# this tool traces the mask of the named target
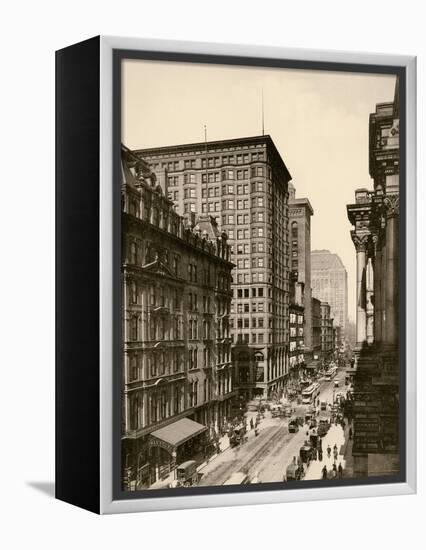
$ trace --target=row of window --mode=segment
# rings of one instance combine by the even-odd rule
[[[240,288],[236,289],[236,295],[235,293],[235,289],[234,292],[234,297],[241,298],[249,298],[250,296],[250,289],[248,288]],[[264,291],[267,290],[262,287],[258,288],[252,288],[252,297],[264,297]],[[272,292],[272,288],[268,288],[268,296],[271,297]]]
[[[297,324],[295,323],[302,324],[303,324],[303,315],[299,315],[294,313],[290,313],[289,318],[289,322],[292,324]]]
[[[248,332],[244,334],[237,334],[236,336],[232,335],[232,341],[236,343],[242,343],[246,344],[253,343],[253,344],[257,343],[261,344],[266,342],[264,333],[252,333],[251,336]],[[270,333],[268,337],[268,342],[272,344],[272,333]]]
[[[264,317],[256,318],[255,317],[251,319],[251,327],[250,326],[250,319],[248,318],[238,318],[237,321],[237,328],[264,328],[265,327],[264,322]],[[270,323],[271,327],[269,328],[272,328],[272,319],[270,319]]]
[[[247,180],[249,177],[249,170],[222,170],[221,174],[220,172],[201,173],[201,183],[215,183],[227,180]],[[183,176],[183,184],[193,184],[197,183],[197,173],[185,173]],[[264,177],[264,171],[263,167],[252,167],[250,175],[253,177]],[[168,176],[168,186],[174,186],[179,185],[179,176]]]
[[[151,377],[165,376],[183,371],[184,365],[182,352],[174,350],[176,351],[162,352],[156,352],[152,354],[146,354],[145,359],[147,371]],[[142,369],[142,356],[135,354],[129,358],[128,367],[129,381],[135,381],[143,378]]]
[[[260,313],[265,311],[265,306],[264,302],[252,302],[251,305],[251,312],[254,313],[258,312]],[[250,305],[249,303],[245,303],[243,304],[239,303],[238,305],[237,303],[237,313],[249,313],[250,311]],[[231,304],[231,313],[234,313],[234,304]],[[272,310],[272,304],[269,304],[269,308],[271,312]]]
[[[152,169],[157,170],[161,168],[171,171],[177,171],[183,169],[194,169],[200,167],[205,168],[209,167],[210,168],[228,164],[243,164],[251,162],[264,161],[265,159],[265,152],[254,152],[250,154],[246,153],[244,154],[215,156],[201,157],[201,163],[199,162],[199,158],[185,159],[182,161],[177,160],[165,162],[150,162]]]
[[[211,198],[220,196],[220,187],[208,187],[210,188],[203,187],[201,191],[201,195],[204,199],[208,197]],[[194,199],[198,196],[196,187],[188,187],[183,189],[183,199]],[[264,188],[263,182],[253,182],[251,185],[251,193],[258,192],[263,192]],[[237,185],[237,195],[245,195],[249,194],[249,185]],[[178,190],[169,189],[168,194],[169,200],[178,201],[180,196]],[[234,185],[222,185],[222,195],[230,194],[234,194]],[[252,197],[252,206],[263,206],[263,197]],[[248,209],[248,203],[243,207]]]
[[[237,244],[236,249],[237,255],[242,254],[249,254],[251,249],[251,253],[261,253],[265,252],[265,242],[259,242],[257,243],[255,242],[250,244],[247,243],[243,244]],[[246,232],[250,231],[248,230],[237,230],[237,240],[244,240],[246,237]],[[272,252],[271,244],[268,248],[268,252]]]

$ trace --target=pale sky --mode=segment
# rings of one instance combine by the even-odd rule
[[[340,256],[348,272],[348,316],[355,321],[355,250],[349,234],[351,227],[346,215],[346,204],[354,202],[354,190],[361,187],[372,188],[372,181],[368,172],[368,120],[377,103],[393,101],[395,76],[336,72],[240,67],[234,66],[128,60],[123,63],[123,143],[131,149],[183,144],[204,141],[204,125],[207,125],[207,140],[215,140],[262,135],[261,97],[263,88],[265,133],[271,136],[292,177],[292,181],[296,188],[296,197],[308,197],[314,209],[312,221],[312,249],[328,249]]]

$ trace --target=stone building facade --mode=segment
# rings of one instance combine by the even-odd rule
[[[236,370],[236,381],[241,397],[248,400],[255,395],[270,396],[281,391],[288,373],[289,353],[289,246],[288,183],[291,177],[270,136],[225,140],[140,150],[136,153],[145,159],[159,178],[164,178],[168,195],[181,215],[208,214],[215,217],[219,227],[227,233],[232,250],[232,260],[234,264],[230,323],[233,346],[232,356]]]
[[[393,102],[376,104],[375,112],[370,115],[369,126],[369,170],[373,183],[373,190],[359,189],[355,192],[355,202],[347,206],[348,217],[353,226],[351,234],[355,246],[357,266],[357,314],[356,325],[357,369],[354,381],[354,441],[353,450],[355,475],[395,474],[399,472],[399,368],[399,147],[399,84],[397,80]]]
[[[214,219],[206,215],[187,221],[178,214],[147,163],[127,148],[122,147],[122,276],[123,352],[122,443],[123,485],[125,489],[148,487],[162,478],[178,463],[187,459],[203,460],[210,444],[231,417],[233,404],[236,395],[234,370],[231,361],[231,344],[229,318],[231,301],[231,271],[233,266],[226,234],[220,232]]]
[[[320,306],[321,316],[321,346],[322,358],[325,360],[329,359],[332,355],[334,351],[334,340],[333,319],[331,316],[331,308],[329,304],[325,302],[321,302]]]
[[[313,360],[317,361],[320,359],[322,348],[321,331],[322,327],[321,306],[321,302],[317,298],[311,297],[312,325],[312,346]]]
[[[291,374],[297,379],[305,366],[304,353],[305,324],[304,319],[304,313],[305,311],[303,306],[291,303],[290,308],[289,328],[290,332],[289,355],[289,366]]]
[[[296,191],[294,186],[290,181],[289,186],[289,221],[290,229],[289,238],[290,256],[289,260],[291,273],[295,276],[296,282],[303,285],[304,327],[304,361],[308,362],[313,360],[312,331],[312,314],[311,299],[312,295],[311,282],[311,218],[314,212],[309,200],[306,198],[296,198]]]

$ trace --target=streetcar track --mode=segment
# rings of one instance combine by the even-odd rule
[[[228,461],[221,464],[214,470],[208,473],[205,479],[201,481],[200,485],[204,485],[207,481],[207,485],[223,484],[226,479],[232,472],[239,471],[249,474],[251,470],[254,470],[254,466],[259,462],[271,451],[271,447],[274,448],[281,438],[283,438],[288,434],[287,429],[287,424],[276,427],[272,432],[267,440],[256,447],[253,453],[248,457],[243,457],[235,456],[233,460]],[[243,445],[238,449],[237,453],[240,451],[244,452],[246,450]]]

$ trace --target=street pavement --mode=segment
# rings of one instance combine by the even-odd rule
[[[223,444],[223,451],[199,470],[202,475],[199,485],[222,485],[234,472],[243,471],[249,475],[250,479],[256,478],[256,482],[264,483],[282,481],[287,467],[294,457],[298,457],[300,448],[307,438],[308,425],[304,424],[295,435],[288,432],[288,418],[272,418],[270,413],[266,411],[265,416],[259,426],[259,435],[255,437],[254,430],[247,430],[248,441],[241,445],[232,449]],[[340,463],[345,469],[345,459],[343,454],[345,447],[345,435],[342,428],[333,424],[326,435],[322,438],[323,460],[312,461],[306,472],[305,480],[322,479],[322,469],[325,464],[330,472],[334,461],[333,452],[329,458],[326,451],[328,445],[332,448],[337,444],[338,454],[336,461],[336,467]],[[344,392],[344,385],[345,373],[344,369],[339,369],[337,376],[333,381],[321,381],[320,401],[325,401],[331,404],[336,393]],[[308,405],[295,405],[297,415],[303,416],[307,411]],[[256,416],[257,412],[249,412],[246,417],[249,425],[250,418]],[[339,388],[334,388],[335,379],[340,381]]]

